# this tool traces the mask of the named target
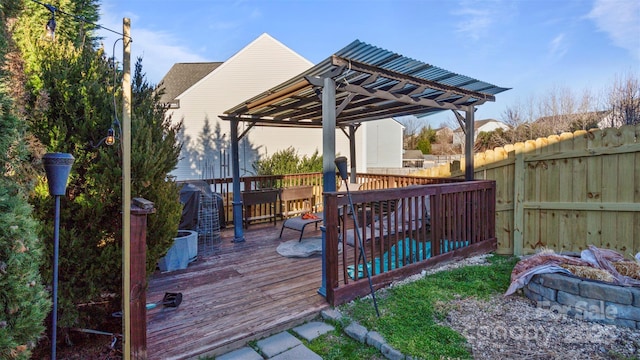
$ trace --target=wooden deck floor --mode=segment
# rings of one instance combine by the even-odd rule
[[[181,359],[196,358],[202,355],[218,355],[240,347],[250,341],[284,330],[313,318],[330,305],[317,292],[321,284],[321,255],[308,258],[286,258],[276,253],[276,247],[282,242],[299,238],[297,232],[285,230],[282,240],[278,239],[281,222],[276,225],[264,224],[251,225],[245,232],[245,243],[232,244],[233,228],[223,230],[221,243],[213,254],[199,259],[184,270],[154,274],[150,281],[147,294],[147,302],[160,302],[165,292],[182,292],[184,302],[177,308],[158,308],[147,311],[147,346],[149,359]],[[320,231],[310,226],[305,232],[305,237],[320,236]]]

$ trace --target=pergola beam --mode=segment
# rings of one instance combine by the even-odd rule
[[[410,105],[418,105],[424,107],[429,107],[443,109],[458,110],[462,110],[464,106],[443,102],[439,102],[434,100],[422,98],[415,98],[408,95],[397,94],[393,94],[387,91],[375,89],[368,89],[360,86],[347,84],[340,86],[342,90],[373,98],[390,100]]]

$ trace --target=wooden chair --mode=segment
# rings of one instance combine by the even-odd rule
[[[309,185],[307,186],[299,186],[283,188],[280,196],[282,207],[282,211],[281,215],[283,219],[286,218],[303,214],[313,212],[315,208],[315,197],[313,193],[313,185]]]

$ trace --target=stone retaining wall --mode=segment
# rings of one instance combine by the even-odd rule
[[[602,282],[584,279],[569,275],[552,273],[535,275],[529,283],[524,288],[525,295],[530,299],[536,301],[538,306],[582,320],[623,326],[640,329],[640,288],[620,286]]]

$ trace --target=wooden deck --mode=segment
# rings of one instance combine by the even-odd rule
[[[147,303],[159,303],[166,292],[182,292],[184,302],[177,308],[157,308],[147,311],[147,346],[149,359],[186,359],[206,355],[218,355],[240,347],[253,340],[282,331],[316,317],[321,310],[330,307],[325,298],[316,293],[321,285],[321,256],[317,255],[307,258],[286,258],[276,253],[276,247],[282,242],[298,238],[299,233],[285,230],[282,240],[278,238],[281,225],[279,221],[276,226],[269,224],[255,224],[245,229],[245,243],[233,243],[233,226],[223,230],[221,243],[213,254],[199,259],[186,269],[167,273],[156,273],[151,277],[147,293]],[[305,237],[320,236],[320,231],[310,226],[305,231]]]

